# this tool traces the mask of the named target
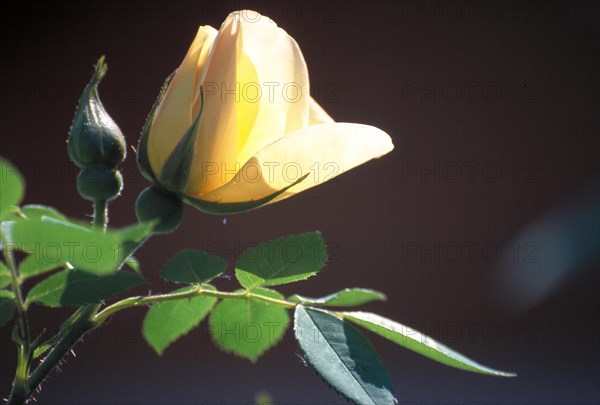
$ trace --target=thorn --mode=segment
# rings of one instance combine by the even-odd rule
[[[305,356],[296,352],[295,355],[298,357],[305,367],[308,367],[308,364]]]

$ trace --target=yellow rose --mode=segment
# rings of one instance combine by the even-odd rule
[[[245,10],[231,13],[218,31],[209,26],[202,26],[178,69],[165,85],[142,134],[138,151],[138,163],[144,175],[159,186],[177,194],[187,202],[208,213],[231,213],[247,210],[283,199],[328,180],[354,167],[390,152],[394,148],[390,138],[385,132],[371,126],[351,123],[337,123],[310,97],[308,72],[304,58],[295,40],[268,18],[252,11]]]

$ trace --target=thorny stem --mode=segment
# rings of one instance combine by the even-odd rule
[[[91,321],[93,316],[99,308],[100,304],[85,305],[79,313],[79,316],[74,319],[70,327],[32,374],[29,379],[28,386],[29,391],[28,396],[33,392],[54,369],[71,349],[87,332],[91,331],[94,327]]]
[[[65,323],[63,329],[53,338],[48,342],[54,346],[44,359],[30,375],[31,362],[34,356],[35,350],[32,346],[25,312],[27,307],[23,303],[18,276],[11,248],[7,245],[4,253],[8,267],[11,271],[11,277],[21,332],[21,340],[19,350],[18,364],[12,391],[7,405],[19,405],[24,404],[43,381],[60,363],[65,356],[81,338],[95,327],[92,320],[99,309],[101,304],[90,304],[80,307]],[[107,212],[107,201],[100,199],[94,202],[94,211],[93,226],[105,229],[108,221]]]
[[[29,329],[25,315],[26,307],[23,302],[20,290],[19,280],[14,261],[12,251],[8,245],[4,252],[8,266],[11,271],[11,278],[19,319],[22,343],[20,345],[18,366],[12,393],[8,405],[23,405],[43,381],[60,363],[65,356],[84,335],[101,325],[113,315],[122,310],[133,307],[153,304],[172,300],[190,298],[201,296],[209,296],[224,299],[235,299],[256,300],[292,309],[296,307],[297,303],[265,296],[248,290],[239,292],[225,292],[207,288],[201,285],[197,285],[188,291],[154,295],[129,297],[115,303],[98,312],[101,304],[90,304],[80,307],[63,325],[57,335],[37,347],[32,347],[29,333]],[[94,201],[94,215],[93,226],[106,228],[107,220],[107,202],[102,200]],[[49,353],[34,371],[30,375],[29,370],[31,362],[35,355],[39,355],[51,347]]]
[[[18,317],[19,336],[18,339],[18,352],[17,367],[13,383],[9,405],[23,403],[26,399],[26,386],[32,358],[31,339],[29,325],[26,312],[27,308],[23,299],[18,271],[14,258],[13,247],[10,243],[5,243],[5,237],[0,234],[3,244],[3,252],[6,264],[9,270],[11,288],[14,295],[14,301]]]
[[[286,308],[295,308],[298,304],[290,301],[277,299],[254,293],[249,290],[238,292],[226,292],[203,288],[199,285],[189,291],[155,295],[130,297],[117,302],[109,306],[97,314],[93,319],[95,327],[99,326],[111,316],[116,313],[124,309],[179,299],[190,298],[201,296],[209,296],[218,298],[235,299],[251,299],[285,307]]]

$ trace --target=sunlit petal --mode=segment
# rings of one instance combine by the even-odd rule
[[[238,74],[241,95],[238,111],[242,112],[238,117],[238,125],[245,130],[240,130],[240,149],[237,161],[245,162],[258,151],[286,134],[308,125],[309,80],[305,61],[296,41],[292,38],[272,20],[253,11],[243,10],[238,13],[241,29],[242,63],[238,64]],[[248,117],[244,123],[240,117]]]
[[[158,173],[167,158],[189,127],[193,119],[193,110],[194,100],[198,99],[197,67],[198,61],[202,55],[207,55],[215,38],[217,31],[209,26],[201,26],[193,42],[170,84],[164,99],[157,109],[150,132],[148,143],[149,160],[154,173]]]
[[[311,96],[309,103],[309,125],[313,125],[321,123],[330,123],[334,122],[333,118],[328,114]]]
[[[272,201],[277,201],[327,181],[361,164],[390,152],[394,148],[389,135],[379,129],[368,125],[344,123],[326,123],[312,126],[296,131],[261,150],[244,165],[235,178],[225,185],[209,193],[195,197],[208,201],[229,202],[241,202],[261,199],[289,185],[304,175],[308,174],[307,178]]]

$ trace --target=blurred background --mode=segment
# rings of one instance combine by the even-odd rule
[[[317,297],[350,286],[370,287],[387,293],[389,302],[369,304],[367,309],[410,325],[490,367],[517,372],[518,378],[504,379],[472,374],[440,365],[372,335],[372,340],[389,368],[400,404],[599,404],[599,203],[599,3],[595,2],[315,1],[264,1],[122,1],[4,2],[2,8],[2,29],[0,154],[19,166],[27,182],[26,203],[45,203],[79,219],[91,215],[91,206],[78,196],[74,182],[77,171],[68,159],[65,142],[76,103],[98,57],[105,53],[110,69],[100,89],[104,105],[125,133],[129,145],[136,146],[141,127],[165,77],[179,65],[200,24],[218,27],[230,11],[248,7],[272,18],[300,43],[311,74],[311,93],[336,120],[372,124],[392,135],[396,148],[393,153],[295,197],[260,210],[226,218],[206,215],[187,207],[183,226],[173,235],[153,238],[138,256],[150,285],[139,288],[138,293],[166,291],[158,276],[161,264],[182,248],[200,248],[233,261],[251,244],[294,233],[320,229],[329,244],[330,262],[319,276],[281,289],[285,292]],[[251,403],[259,391],[267,392],[277,404],[344,404],[300,359],[290,330],[282,343],[263,356],[256,365],[222,352],[213,345],[204,325],[180,340],[159,357],[144,342],[140,330],[144,309],[124,311],[79,344],[60,372],[52,374],[39,396],[39,404],[154,404]],[[132,204],[147,182],[138,174],[132,149],[122,171],[127,182],[122,196],[111,205],[110,225],[123,226],[136,220]],[[13,377],[16,355],[8,326],[1,331],[0,392],[6,398]],[[32,308],[33,329],[54,328],[71,312]],[[234,280],[221,279],[219,287],[235,289]]]

